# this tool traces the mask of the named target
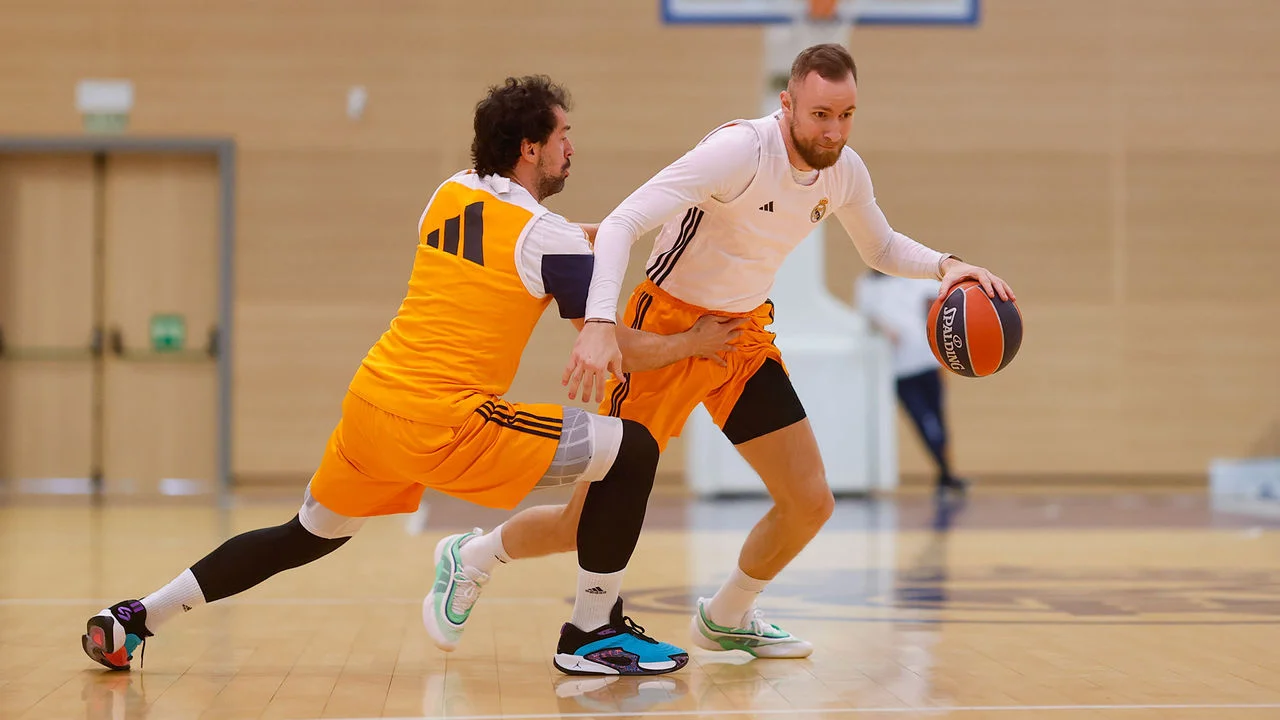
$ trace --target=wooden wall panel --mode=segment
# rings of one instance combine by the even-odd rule
[[[218,324],[219,258],[219,180],[216,158],[207,156],[121,154],[113,154],[107,159],[105,192],[106,326],[120,331],[124,357],[108,354],[104,375],[104,490],[109,493],[158,493],[163,479],[197,480],[208,491],[217,477],[217,362],[205,355],[210,329]],[[167,356],[151,354],[150,322],[154,314],[179,314],[186,321],[186,350],[193,355]]]
[[[852,145],[868,160],[886,214],[906,234],[991,266],[1016,285],[1029,325],[1018,362],[996,378],[949,382],[958,466],[974,477],[1074,473],[1203,473],[1209,458],[1273,446],[1280,420],[1271,392],[1277,348],[1261,331],[1261,312],[1280,303],[1270,272],[1279,259],[1267,233],[1280,130],[1271,119],[1280,103],[1274,72],[1280,6],[1269,0],[985,0],[977,28],[858,27],[850,38],[862,76]],[[240,151],[234,469],[240,476],[309,474],[337,412],[343,386],[398,304],[411,263],[414,224],[430,192],[446,175],[469,164],[470,113],[486,87],[509,73],[550,73],[574,94],[575,175],[549,206],[575,220],[598,221],[635,187],[725,119],[756,114],[761,80],[761,30],[753,27],[668,27],[661,24],[656,2],[614,3],[606,13],[588,0],[566,0],[533,15],[511,0],[457,3],[381,2],[376,13],[339,0],[222,3],[62,0],[9,4],[0,33],[0,92],[17,99],[0,118],[0,133],[75,132],[72,87],[78,77],[118,75],[133,78],[139,97],[130,132],[235,136]],[[512,395],[539,401],[563,398],[558,378],[574,334],[552,317],[535,333]],[[832,293],[847,300],[860,263],[837,226],[830,227],[827,276]],[[901,463],[906,471],[925,471],[924,457],[904,422]],[[345,116],[346,91],[355,84],[368,88],[369,106],[360,121]],[[663,471],[680,471],[683,445],[675,441],[663,459]],[[644,237],[634,249],[633,281],[651,240]],[[1177,412],[1179,392],[1193,400],[1197,413]],[[1164,354],[1169,335],[1180,337],[1181,350]]]
[[[0,321],[8,348],[8,357],[0,360],[0,479],[88,478],[92,465],[91,411],[92,395],[92,363],[87,354],[93,327],[93,259],[94,191],[91,159],[87,156],[0,156]]]
[[[1268,117],[1280,101],[1275,74],[1277,52],[1274,40],[1280,32],[1280,8],[1268,0],[1224,0],[1208,3],[1181,0],[1171,3],[1160,0],[1127,0],[1115,3],[1121,40],[1113,77],[1115,103],[1125,119],[1124,143],[1127,149],[1175,151],[1191,149],[1250,153],[1280,149],[1280,127]]]

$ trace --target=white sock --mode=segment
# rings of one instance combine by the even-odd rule
[[[478,569],[489,575],[497,563],[507,563],[512,560],[504,548],[501,536],[503,525],[500,525],[493,530],[483,535],[474,537],[463,543],[460,549],[461,558],[464,565]]]
[[[620,593],[625,569],[614,573],[604,574],[592,573],[580,568],[578,576],[578,588],[571,623],[583,631],[591,631],[609,623],[611,612]]]
[[[189,568],[167,585],[142,599],[141,601],[146,610],[146,628],[154,634],[159,626],[181,613],[185,612],[205,603],[205,597],[196,579]]]
[[[759,595],[766,587],[770,581],[756,579],[747,575],[739,568],[735,567],[732,574],[707,605],[707,613],[712,622],[723,627],[736,628],[742,626],[744,617],[754,606]]]

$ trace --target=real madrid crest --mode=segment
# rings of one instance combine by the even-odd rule
[[[817,223],[823,219],[827,210],[829,199],[824,197],[811,211],[810,218],[812,223]]]

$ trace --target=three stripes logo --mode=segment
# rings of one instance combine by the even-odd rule
[[[520,410],[516,410],[505,403],[500,404],[490,399],[475,410],[486,422],[493,422],[516,431],[553,440],[559,440],[563,429],[563,421],[558,418],[542,416]]]
[[[774,212],[774,201],[770,201],[765,204],[759,207],[759,210],[770,213]]]
[[[483,202],[476,202],[466,206],[462,215],[445,220],[443,228],[443,244],[441,240],[441,228],[433,229],[427,237],[427,245],[458,257],[461,242],[461,257],[478,265],[484,266],[483,247]]]
[[[668,250],[658,256],[646,270],[646,274],[656,285],[660,285],[669,275],[679,258],[687,248],[697,231],[705,212],[696,207],[692,207],[686,213],[681,222],[680,231],[676,241]]]
[[[631,373],[624,373],[622,382],[616,386],[612,394],[609,415],[615,417],[620,416],[621,406],[629,393]],[[646,315],[653,301],[653,296],[647,293],[641,293],[635,308],[635,315],[630,325],[631,329],[642,329]]]

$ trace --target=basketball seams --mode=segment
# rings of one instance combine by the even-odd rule
[[[1011,320],[1016,317],[1016,327],[1012,328],[1015,341],[1011,344],[1007,335],[1005,337],[1005,355],[998,369],[1002,369],[1009,364],[1020,348],[1023,336],[1023,318],[1019,307],[1013,301],[1002,304],[997,310],[1003,327],[1003,312],[1011,312]]]
[[[968,365],[971,376],[978,376],[977,370],[974,364],[972,353],[969,347],[972,341],[972,337],[969,326],[969,320],[968,291],[972,288],[964,287],[961,292],[961,303],[964,305],[963,324],[964,349],[969,359]]]
[[[990,297],[980,285],[976,283],[966,288],[966,306],[968,306],[968,296],[970,290],[981,300],[974,306],[982,308],[977,311],[984,316],[994,317],[996,334],[994,338],[989,339],[993,342],[999,342],[999,352],[981,352],[982,367],[979,367],[979,360],[971,350],[970,355],[971,367],[976,377],[984,377],[994,373],[1002,366],[1006,344],[998,308],[995,300]],[[970,314],[966,313],[965,337],[971,348],[975,339],[969,324]],[[978,339],[979,347],[985,347],[988,327],[973,328],[982,337]],[[990,317],[983,320],[989,321]]]
[[[976,372],[974,368],[974,363],[972,354],[970,350],[970,341],[968,328],[969,316],[970,314],[967,299],[967,288],[959,285],[956,289],[960,292],[959,305],[959,311],[962,316],[960,319],[964,331],[961,349],[963,352],[963,360],[961,360],[967,370],[968,376],[975,376]],[[959,337],[959,332],[955,334]]]
[[[1005,334],[1003,321],[1000,315],[999,308],[995,306],[995,299],[992,299],[993,310],[995,310],[996,323],[999,331],[999,336],[1001,340],[1001,351],[999,361],[995,369],[991,370],[993,374],[1005,365],[1005,354],[1008,349],[1008,345],[1005,339]]]

